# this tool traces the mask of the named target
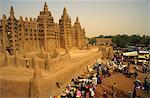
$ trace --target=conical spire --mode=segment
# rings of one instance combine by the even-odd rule
[[[20,22],[23,22],[23,19],[21,15],[20,18]]]
[[[22,16],[20,16],[20,20],[23,20]]]
[[[28,18],[26,16],[25,18],[25,22],[28,22]]]
[[[48,7],[45,1],[44,7],[44,11],[48,11]]]
[[[2,20],[6,19],[6,15],[4,13],[3,16]]]
[[[33,21],[36,22],[36,18],[34,18]]]
[[[65,6],[63,10],[63,15],[67,15],[67,11]]]
[[[79,20],[77,16],[76,18],[76,22],[79,22]]]
[[[32,22],[32,18],[30,16],[30,22]]]
[[[10,16],[14,16],[14,11],[12,5],[10,11]]]

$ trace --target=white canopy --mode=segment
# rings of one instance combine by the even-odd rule
[[[144,54],[149,54],[149,51],[139,51],[139,53]]]
[[[138,56],[138,52],[137,51],[133,51],[131,52],[127,52],[123,53],[123,56]]]

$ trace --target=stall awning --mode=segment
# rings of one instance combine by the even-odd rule
[[[150,52],[148,51],[139,51],[140,54],[149,54]]]
[[[127,52],[123,53],[123,56],[138,56],[138,52],[137,51],[133,51],[131,52]]]

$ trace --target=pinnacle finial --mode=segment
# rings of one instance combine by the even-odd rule
[[[77,15],[76,20],[77,23],[79,20]]]
[[[6,21],[6,16],[7,15],[3,14],[2,21]]]
[[[36,18],[34,18],[33,21],[36,22]]]
[[[20,15],[20,20],[23,21],[23,17],[21,16]]]
[[[10,11],[10,16],[14,16],[14,11],[12,5]]]
[[[20,18],[21,19],[23,19],[21,15]]]
[[[32,18],[30,16],[30,22],[32,22]]]
[[[25,22],[28,22],[28,18],[26,16],[25,18]]]
[[[48,11],[48,7],[46,2],[45,1],[44,7],[44,11]]]
[[[67,15],[67,11],[65,6],[63,10],[63,15]]]
[[[3,13],[3,18],[1,19],[6,19],[6,15],[4,14]]]

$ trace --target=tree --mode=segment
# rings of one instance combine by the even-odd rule
[[[129,43],[132,45],[140,44],[139,43],[141,39],[141,36],[139,35],[131,35],[129,39]]]
[[[140,44],[143,44],[146,48],[149,44],[150,46],[150,36],[143,35],[140,41]]]
[[[104,36],[102,35],[100,35],[96,38],[104,38]]]
[[[128,43],[129,43],[129,39],[128,35],[115,35],[117,36],[110,37],[112,38],[112,42],[118,46],[116,47],[121,47],[122,48],[127,47]]]
[[[142,37],[139,35],[132,35],[130,36],[126,35],[122,35],[108,36],[100,35],[96,38],[112,38],[112,43],[116,45],[118,47],[124,48],[128,46],[128,45],[132,45],[136,46],[138,44],[143,46],[146,47],[150,45],[150,36],[143,35]],[[96,41],[93,37],[90,41],[91,44],[92,42],[92,44],[96,42]]]
[[[92,46],[95,42],[96,44],[96,37],[92,37],[94,38],[89,38],[89,44],[92,44]]]

